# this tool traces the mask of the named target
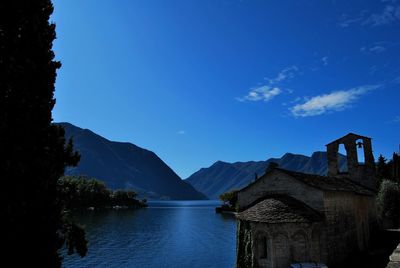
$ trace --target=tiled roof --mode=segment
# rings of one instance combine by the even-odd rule
[[[258,183],[258,181],[264,179],[265,176],[269,174],[275,170],[282,172],[312,187],[326,191],[340,191],[351,192],[362,195],[372,195],[376,194],[373,191],[350,180],[345,178],[335,177],[330,177],[317,175],[298,172],[288,170],[275,167],[271,170],[268,171],[261,177],[240,190],[239,192],[244,190]]]
[[[267,198],[244,211],[239,213],[237,216],[238,219],[243,220],[258,222],[269,223],[307,223],[319,221],[323,221],[323,216],[318,212],[309,207],[303,203],[289,196],[283,195],[279,196],[272,196]]]
[[[368,189],[345,178],[323,176],[303,173],[291,171],[279,168],[275,168],[278,170],[291,176],[300,181],[301,181],[310,186],[316,188],[326,191],[343,191],[352,192],[363,195],[374,195],[374,192]]]

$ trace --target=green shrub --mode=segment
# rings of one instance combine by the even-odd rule
[[[380,186],[379,192],[377,198],[378,211],[381,218],[389,218],[394,220],[398,226],[400,215],[400,186],[398,183],[388,180],[383,180]]]

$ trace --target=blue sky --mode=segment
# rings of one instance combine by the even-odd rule
[[[91,130],[111,140],[128,141],[155,152],[184,179],[202,167],[206,167],[218,160],[230,162],[268,159],[289,152],[309,155],[315,151],[325,150],[325,144],[350,132],[372,137],[375,157],[381,153],[388,157],[399,147],[400,139],[400,0],[304,1],[281,0],[277,1],[200,1],[188,0],[154,1],[56,0],[52,20],[56,23],[57,39],[54,44],[56,58],[64,64],[58,72],[56,87],[57,103],[52,115],[56,122],[66,121]]]

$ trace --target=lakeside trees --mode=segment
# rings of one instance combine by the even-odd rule
[[[225,211],[237,211],[237,206],[238,194],[238,190],[234,190],[236,189],[229,191],[224,193],[219,196],[219,199],[225,203],[215,211],[218,211],[216,212]]]
[[[66,240],[71,253],[75,248],[80,255],[86,254],[86,245],[82,229],[66,221],[63,215],[63,205],[59,198],[57,183],[66,166],[77,165],[80,156],[73,150],[72,142],[66,142],[63,128],[52,124],[52,110],[55,103],[54,94],[54,85],[56,77],[56,70],[61,66],[60,62],[54,60],[54,54],[52,50],[52,43],[56,36],[55,25],[48,21],[54,9],[50,0],[23,1],[22,0],[0,1],[0,152],[2,160],[0,162],[1,186],[2,238],[2,262],[14,267],[61,267],[61,259],[58,252]]]
[[[134,199],[137,195],[134,191],[128,190],[115,190],[115,191],[107,189],[104,183],[96,179],[83,176],[64,176],[58,180],[58,185],[60,192],[60,197],[63,201],[66,209],[70,210],[75,209],[86,209],[90,207],[95,208],[107,208],[116,206],[120,207],[137,208],[146,206],[145,202]]]

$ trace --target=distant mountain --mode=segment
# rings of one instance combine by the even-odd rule
[[[223,193],[233,189],[240,189],[248,184],[255,179],[256,173],[259,177],[263,175],[270,162],[278,163],[280,168],[306,173],[322,175],[326,175],[327,171],[327,157],[326,152],[314,152],[311,157],[295,154],[287,153],[280,158],[271,158],[265,161],[256,161],[228,163],[219,161],[207,168],[203,168],[196,172],[186,179],[195,189],[204,194],[211,199],[216,199]],[[346,161],[344,155],[339,155],[340,159],[340,165],[342,170],[346,165]]]
[[[86,175],[104,181],[107,186],[112,189],[125,189],[129,188],[133,189],[141,195],[139,196],[155,199],[207,199],[204,195],[195,190],[190,184],[184,181],[167,165],[153,152],[139,147],[131,143],[110,141],[102,137],[87,129],[83,129],[68,123],[57,123],[65,128],[67,138],[73,137],[74,147],[81,155],[81,159],[77,167],[66,169],[66,175]]]

